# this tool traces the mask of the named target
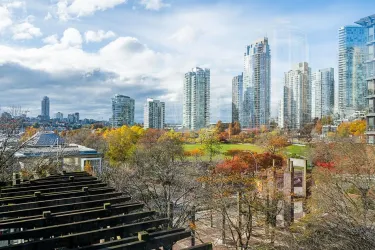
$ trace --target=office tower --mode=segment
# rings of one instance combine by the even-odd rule
[[[56,120],[60,120],[59,121],[63,120],[63,113],[59,112],[55,114],[55,115]]]
[[[41,116],[42,120],[49,120],[50,118],[50,102],[48,97],[46,96],[44,97],[43,98],[41,102]]]
[[[80,121],[80,117],[78,112],[74,113],[74,119],[75,123],[78,123]]]
[[[334,68],[328,68],[326,69],[322,69],[317,71],[312,74],[312,97],[311,99],[312,103],[311,108],[312,106],[312,119],[317,118],[321,118],[324,116],[332,115],[334,107],[334,95],[335,97],[334,88],[335,83],[334,78]]]
[[[244,55],[243,89],[243,100],[240,115],[240,122],[242,127],[247,128],[258,128],[263,125],[269,127],[270,111],[270,101],[271,79],[271,62],[270,47],[268,43],[268,38],[264,38],[252,44],[247,46]]]
[[[184,82],[183,105],[183,127],[192,130],[197,130],[208,126],[210,121],[210,69],[203,69],[196,67],[189,72],[185,74]]]
[[[339,44],[338,81],[338,108],[339,114],[343,117],[349,116],[357,110],[362,110],[365,108],[366,88],[365,72],[364,51],[366,40],[365,31],[365,27],[357,26],[344,26],[339,29]]]
[[[148,98],[147,101],[144,106],[144,128],[147,129],[147,128],[162,129],[164,128],[165,120],[165,103],[158,100],[153,100],[155,99]]]
[[[243,74],[233,77],[232,82],[232,123],[239,121],[240,113],[240,107],[242,103],[243,87]]]
[[[366,46],[365,52],[366,66],[367,95],[367,101],[368,113],[366,117],[367,123],[367,129],[366,133],[367,137],[367,142],[370,144],[375,144],[375,52],[374,54],[375,46],[375,15],[374,15],[363,18],[356,22],[358,24],[365,28]]]
[[[298,64],[294,69],[289,71],[284,74],[284,92],[282,104],[283,121],[282,127],[289,130],[292,129],[301,129],[307,123],[311,122],[311,76],[310,74],[311,70],[308,66],[308,63],[304,62]]]
[[[115,95],[112,99],[112,116],[111,120],[112,124],[112,127],[120,127],[124,125],[126,125],[130,126],[134,125],[134,117],[135,103],[134,99],[131,98],[127,96],[121,95]]]

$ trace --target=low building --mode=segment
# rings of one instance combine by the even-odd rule
[[[81,145],[65,143],[63,139],[52,131],[41,131],[36,134],[19,150],[14,154],[20,163],[21,167],[33,160],[55,159],[61,163],[64,169],[64,164],[77,167],[83,170],[85,165],[89,163],[93,170],[100,172],[102,168],[102,155],[95,150]]]

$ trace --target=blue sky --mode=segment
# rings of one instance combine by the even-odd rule
[[[182,118],[182,84],[183,74],[195,66],[211,68],[211,118],[213,122],[219,119],[226,121],[231,120],[231,78],[242,72],[244,47],[260,37],[269,36],[272,59],[272,114],[276,116],[279,101],[282,95],[283,73],[300,61],[308,61],[313,71],[329,67],[337,68],[338,27],[346,25],[351,25],[360,18],[373,14],[375,3],[369,0],[355,1],[290,0],[242,1],[152,0],[32,0],[22,1],[0,0],[0,105],[3,111],[10,105],[20,105],[34,116],[40,114],[40,101],[45,94],[51,98],[51,113],[62,112],[66,114],[80,111],[82,117],[107,120],[111,113],[111,97],[117,93],[131,96],[136,99],[136,120],[142,122],[143,104],[147,97],[153,97],[166,102],[168,122],[180,122]]]

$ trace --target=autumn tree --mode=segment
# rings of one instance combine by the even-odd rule
[[[27,127],[25,130],[24,134],[22,135],[21,140],[23,142],[27,141],[29,139],[38,132],[38,129],[37,129],[33,127]]]
[[[375,183],[374,179],[375,169],[373,165],[375,158],[375,149],[365,144],[360,144],[348,141],[331,143],[324,148],[329,149],[329,156],[325,160],[334,162],[334,167],[330,169],[319,167],[314,168],[312,176],[314,180],[314,185],[311,189],[311,195],[308,205],[309,215],[293,226],[293,237],[296,241],[295,245],[289,247],[293,249],[375,249],[375,219],[374,215],[375,207]]]
[[[225,131],[225,127],[221,120],[219,120],[216,125],[215,127],[216,133],[220,134],[221,133]]]
[[[363,136],[366,130],[366,121],[364,120],[354,120],[356,121],[352,121],[350,124],[349,130],[351,135],[358,136]]]
[[[220,142],[217,136],[213,132],[206,130],[204,130],[200,135],[200,136],[202,143],[202,148],[206,153],[209,157],[211,163],[213,158],[216,155],[220,154],[222,146],[221,148]]]
[[[350,133],[350,122],[345,122],[341,123],[338,127],[337,132],[338,136],[343,137],[350,137],[348,136],[352,133]]]
[[[315,132],[320,135],[322,134],[322,128],[323,126],[321,120],[318,120],[315,126]]]
[[[290,145],[287,138],[285,136],[272,134],[270,132],[259,137],[258,141],[257,139],[257,144],[260,145],[266,149],[266,151],[272,154],[275,154],[279,152],[284,148]]]

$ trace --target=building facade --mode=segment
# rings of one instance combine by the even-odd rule
[[[145,129],[149,128],[160,129],[164,129],[165,123],[165,103],[158,100],[155,100],[151,98],[148,98],[144,106],[144,127]]]
[[[210,69],[203,69],[196,67],[189,72],[185,74],[184,80],[183,107],[183,127],[190,130],[197,130],[209,126],[210,120]]]
[[[365,67],[364,53],[366,40],[365,27],[357,26],[344,26],[339,29],[339,44],[338,79],[338,110],[341,117],[349,116],[357,110],[364,110],[366,105],[366,90]]]
[[[312,119],[317,118],[321,118],[324,116],[332,115],[334,111],[334,107],[335,95],[334,88],[335,84],[334,77],[334,68],[327,68],[325,69],[321,69],[316,72],[312,73],[312,92],[311,96],[312,96],[311,100],[312,102],[311,107],[312,111]]]
[[[374,15],[363,18],[356,22],[358,24],[365,28],[366,44],[365,54],[366,64],[366,70],[367,92],[367,102],[368,112],[366,117],[367,123],[367,129],[366,133],[367,137],[367,142],[370,144],[375,144],[375,52],[374,54],[375,48],[375,15]]]
[[[237,121],[238,123],[240,116],[240,108],[242,103],[243,87],[243,74],[233,77],[232,82],[232,123],[236,122]]]
[[[124,125],[126,125],[130,126],[134,125],[135,102],[135,100],[127,96],[121,95],[115,95],[112,99],[112,117],[111,119],[112,127],[120,127]]]
[[[311,70],[309,67],[307,62],[302,62],[295,66],[295,68],[284,74],[284,90],[282,103],[283,107],[280,108],[283,110],[278,112],[284,117],[278,119],[284,124],[278,125],[282,128],[290,130],[299,129],[303,128],[303,126],[311,121]]]
[[[59,112],[58,111],[55,115],[55,119],[61,121],[63,120],[63,113]]]
[[[46,96],[44,97],[43,98],[41,102],[41,116],[42,120],[49,120],[50,118],[50,101],[48,97]]]
[[[240,123],[243,128],[258,128],[263,125],[269,127],[270,115],[270,106],[271,84],[271,60],[270,47],[268,42],[268,38],[263,38],[250,45],[246,46],[246,50],[244,54],[243,90],[242,103],[240,111]]]

